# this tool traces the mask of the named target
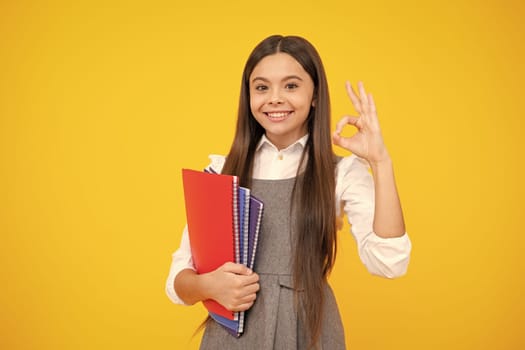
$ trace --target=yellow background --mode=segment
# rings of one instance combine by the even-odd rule
[[[398,184],[414,248],[408,276],[392,281],[370,276],[358,260],[354,241],[348,233],[341,234],[338,262],[331,279],[343,316],[349,349],[525,349],[525,290],[523,178],[524,63],[525,11],[521,1],[257,1],[62,1],[3,1],[0,5],[0,349],[197,349],[200,336],[190,337],[205,315],[201,305],[187,308],[171,304],[163,292],[172,252],[177,247],[185,221],[180,168],[203,168],[209,153],[226,153],[232,139],[242,67],[251,49],[266,36],[276,33],[304,35],[316,46],[324,60],[332,95],[334,119],[353,110],[344,90],[344,80],[363,80],[375,97],[387,145],[394,159]]]

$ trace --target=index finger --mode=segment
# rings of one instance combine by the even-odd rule
[[[339,134],[343,129],[345,126],[349,124],[354,126],[360,129],[361,125],[358,125],[359,119],[358,117],[352,116],[345,116],[340,119],[336,125],[336,127],[335,132]]]
[[[224,271],[242,275],[250,275],[253,271],[244,265],[236,263],[230,262],[226,262],[226,263],[222,265],[224,270]]]

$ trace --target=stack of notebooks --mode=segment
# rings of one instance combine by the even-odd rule
[[[228,261],[243,264],[253,270],[263,210],[263,203],[250,194],[250,189],[238,186],[238,177],[207,172],[183,169],[182,173],[188,230],[193,261],[198,274],[214,271]],[[233,312],[228,310],[214,300],[205,300],[203,303],[213,319],[224,327],[233,335],[237,337],[241,336],[244,330],[245,312]]]

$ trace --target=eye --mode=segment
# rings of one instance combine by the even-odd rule
[[[287,83],[285,86],[286,89],[288,90],[292,90],[298,88],[298,85],[295,83]]]
[[[257,85],[254,87],[256,91],[265,91],[269,88],[265,85]]]

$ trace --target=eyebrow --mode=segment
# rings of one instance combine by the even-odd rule
[[[293,79],[296,79],[302,81],[304,80],[300,77],[296,75],[290,75],[285,77],[280,81],[285,81]],[[264,77],[254,77],[256,78],[252,79],[252,83],[258,80],[261,80],[265,82],[270,82],[269,79],[268,79]]]

